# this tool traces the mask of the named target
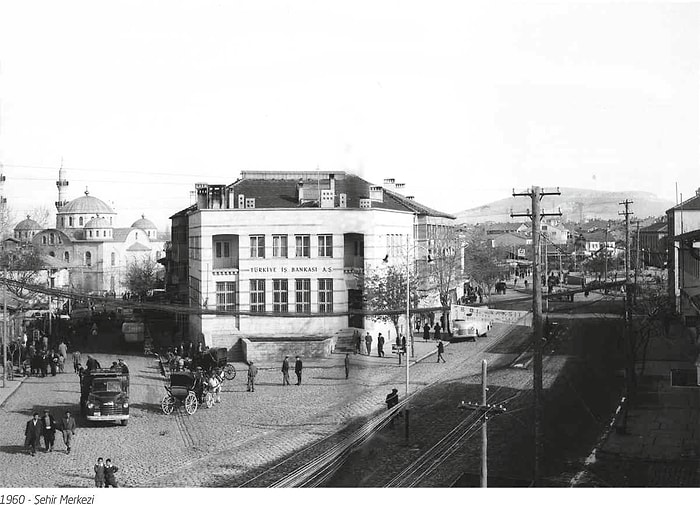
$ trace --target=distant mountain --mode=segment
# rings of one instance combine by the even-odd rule
[[[559,188],[561,195],[557,196],[548,196],[542,199],[542,211],[553,212],[560,209],[563,215],[562,219],[566,221],[581,222],[593,219],[615,220],[622,219],[617,213],[624,209],[618,204],[626,199],[633,201],[630,208],[634,213],[634,217],[641,219],[652,216],[662,216],[669,209],[675,205],[672,201],[661,199],[652,193],[635,191],[631,192],[613,192],[572,188]],[[488,222],[504,222],[511,221],[510,211],[521,213],[531,208],[531,201],[523,197],[512,197],[456,213],[457,222],[470,224]]]

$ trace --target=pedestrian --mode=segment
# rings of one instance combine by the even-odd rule
[[[283,360],[282,366],[283,382],[283,386],[290,385],[289,378],[289,357],[285,356]]]
[[[60,373],[64,373],[65,369],[64,368],[65,363],[67,360],[67,346],[63,340],[61,340],[61,342],[58,347],[59,359],[59,371]]]
[[[112,464],[111,459],[107,458],[105,462],[104,473],[105,487],[111,487],[115,488],[119,487],[117,481],[115,473],[118,471],[118,467]]]
[[[119,358],[118,361],[118,363],[121,369],[121,372],[126,375],[129,375],[129,370],[128,365],[122,360],[124,359]]]
[[[247,378],[248,379],[247,384],[247,392],[254,392],[254,388],[255,378],[257,374],[257,368],[251,360],[249,363]]]
[[[95,486],[99,488],[105,487],[105,468],[103,458],[99,457],[97,460],[97,464],[94,466],[95,476]]]
[[[365,341],[367,353],[368,357],[371,353],[372,341],[372,337],[370,333],[368,332],[367,332],[365,337]]]
[[[354,336],[355,350],[355,354],[361,354],[361,342],[362,340],[361,335],[359,331],[355,330]]]
[[[380,357],[384,357],[384,353],[383,348],[385,340],[381,333],[379,333],[378,336],[377,348],[378,356]]]
[[[423,336],[424,340],[428,341],[430,338],[430,326],[428,322],[427,321],[423,327]]]
[[[58,368],[59,362],[59,356],[55,351],[51,351],[49,355],[49,364],[52,376],[56,376]]]
[[[350,362],[349,353],[346,353],[345,360],[344,358],[345,377],[347,380],[349,377],[349,372]]]
[[[62,430],[63,440],[66,447],[66,454],[70,454],[71,450],[71,445],[73,436],[75,436],[76,424],[75,419],[71,415],[70,411],[66,411],[64,416],[61,422],[58,427],[61,432]]]
[[[397,406],[399,401],[398,396],[398,389],[393,388],[391,392],[386,396],[385,402],[389,411],[396,406]],[[393,429],[394,425],[395,413],[390,415],[390,419],[389,426]]]
[[[44,436],[45,452],[52,452],[55,441],[56,424],[53,416],[48,410],[44,410],[44,413],[41,419],[43,438]]]
[[[529,283],[528,279],[525,279],[524,282],[525,289],[528,289]]]
[[[81,354],[79,350],[77,350],[73,352],[73,359],[74,373],[78,373],[81,366]]]
[[[446,362],[443,355],[444,353],[444,346],[442,341],[439,341],[437,345],[437,362],[439,363],[441,359],[444,364]]]
[[[39,418],[39,413],[34,411],[33,418],[26,423],[25,434],[25,446],[29,448],[32,456],[35,456],[40,443],[40,439],[42,435],[42,424]]]
[[[440,340],[440,335],[441,327],[439,323],[437,321],[434,326],[434,337],[436,340]]]
[[[95,369],[100,369],[101,367],[100,363],[90,355],[88,355],[87,360],[86,367],[88,371],[97,370]]]
[[[301,385],[302,379],[302,374],[303,364],[301,358],[297,354],[295,364],[295,373],[297,377],[297,382],[296,386]]]

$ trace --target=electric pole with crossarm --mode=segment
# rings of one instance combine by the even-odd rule
[[[635,353],[634,336],[631,328],[630,315],[632,290],[633,290],[630,277],[630,217],[633,213],[628,207],[634,202],[627,199],[618,205],[624,205],[625,210],[617,214],[625,216],[625,286],[624,319],[624,340],[626,355],[626,393],[627,403],[628,405],[636,385],[635,368]],[[622,433],[626,432],[628,408],[625,408],[622,418],[622,425],[617,429]]]
[[[532,204],[532,210],[525,213],[510,213],[511,217],[530,217],[532,221],[533,259],[533,300],[532,304],[533,310],[532,324],[533,328],[533,381],[534,435],[535,443],[533,473],[533,482],[535,486],[539,486],[540,474],[540,468],[543,450],[542,422],[543,412],[542,397],[543,381],[542,358],[542,349],[544,340],[542,314],[542,283],[540,277],[540,259],[541,219],[550,216],[561,216],[561,212],[553,213],[542,213],[540,207],[541,199],[545,196],[561,194],[558,188],[554,191],[544,191],[538,186],[533,186],[530,191],[519,193],[513,192],[513,196],[526,196],[531,198]]]

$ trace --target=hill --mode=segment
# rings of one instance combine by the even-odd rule
[[[627,198],[634,202],[630,207],[634,213],[634,217],[641,219],[652,216],[662,216],[669,209],[675,205],[672,201],[661,199],[649,192],[614,192],[572,188],[560,188],[561,196],[547,196],[542,202],[542,211],[553,212],[560,208],[563,221],[581,222],[593,219],[614,220],[620,219],[618,212],[623,208],[618,204]],[[532,207],[528,199],[521,197],[511,197],[456,213],[457,222],[471,224],[485,222],[505,222],[515,219],[510,217],[511,208],[514,212],[521,213]]]

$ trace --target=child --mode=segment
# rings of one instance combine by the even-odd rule
[[[116,488],[118,486],[115,474],[118,470],[118,467],[112,465],[111,461],[112,460],[108,458],[105,463],[104,471],[105,481],[105,487],[112,487]]]
[[[101,488],[105,487],[105,467],[103,462],[103,458],[99,457],[97,463],[94,467],[95,473],[95,483],[96,487]]]

